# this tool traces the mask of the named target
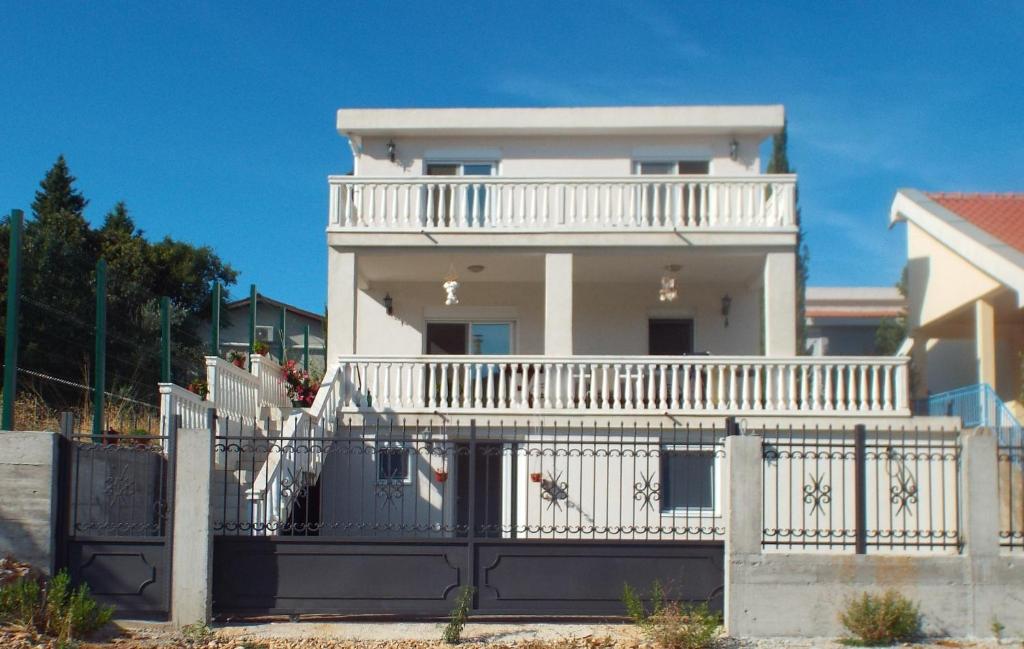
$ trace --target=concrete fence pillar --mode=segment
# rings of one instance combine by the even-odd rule
[[[972,557],[993,557],[999,554],[1000,507],[999,502],[999,473],[996,436],[991,429],[979,428],[963,432],[961,462],[962,513],[964,548],[965,553]]]
[[[213,480],[213,457],[214,435],[212,425],[207,428],[178,430],[176,437],[172,569],[171,619],[176,628],[198,622],[208,622],[212,617],[212,521],[211,495]]]
[[[735,587],[734,561],[744,562],[752,555],[760,555],[762,550],[763,518],[762,438],[753,436],[728,436],[725,441],[726,453],[726,482],[727,486],[724,594],[724,617],[726,630],[731,633],[742,633],[747,630],[744,625],[745,613],[740,594]]]

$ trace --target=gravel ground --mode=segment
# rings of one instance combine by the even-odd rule
[[[448,646],[438,642],[444,623],[346,622],[323,622],[236,624],[214,626],[213,635],[192,641],[186,640],[167,625],[122,622],[119,629],[112,627],[105,637],[82,643],[80,649],[153,649],[159,647],[190,649],[434,649]],[[553,624],[471,623],[465,628],[463,649],[649,649],[653,646],[630,625],[582,624],[575,623]],[[831,638],[806,639],[722,639],[720,649],[837,649],[846,647]],[[0,628],[0,646],[4,649],[55,649],[55,642],[32,637],[11,628]],[[930,644],[906,644],[900,646],[940,649],[957,647],[981,649],[1024,646],[1018,641],[998,643],[970,641],[940,640]]]

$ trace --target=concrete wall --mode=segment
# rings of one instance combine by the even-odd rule
[[[963,434],[962,516],[964,547],[960,555],[941,556],[841,555],[799,552],[769,553],[761,551],[761,516],[759,508],[730,507],[726,548],[726,625],[732,636],[837,636],[846,633],[837,617],[848,599],[866,591],[878,593],[892,587],[920,604],[926,634],[960,637],[991,637],[991,621],[998,618],[1008,636],[1024,634],[1024,610],[1020,605],[1020,593],[1024,591],[1024,566],[1019,565],[1018,556],[1000,553],[998,543],[999,517],[995,437],[988,430]],[[760,475],[760,439],[731,437],[727,445],[727,472],[732,475]],[[762,494],[761,480],[730,481],[730,498],[760,501]]]
[[[28,432],[0,431],[0,526],[0,556],[10,556],[29,563],[48,573],[52,572],[55,553],[57,512],[56,494],[58,473],[57,466],[58,434],[49,432]]]

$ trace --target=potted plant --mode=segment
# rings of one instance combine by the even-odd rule
[[[187,389],[192,392],[198,395],[200,398],[205,399],[208,394],[208,387],[206,381],[202,379],[194,379],[188,384]]]
[[[247,360],[246,355],[242,352],[235,350],[230,350],[227,355],[227,360],[237,367],[244,368]]]
[[[530,475],[530,480],[535,483],[540,483],[542,479],[542,474],[539,472],[531,472]]]
[[[307,371],[301,368],[295,360],[287,360],[282,368],[285,382],[287,386],[288,396],[291,400],[294,407],[308,407],[312,405],[320,386],[318,381],[311,376]]]
[[[446,482],[448,478],[448,472],[443,469],[435,469],[434,472],[435,476],[435,480],[440,483]]]
[[[253,352],[262,356],[267,356],[270,350],[269,346],[266,342],[260,341],[256,341],[253,346]]]

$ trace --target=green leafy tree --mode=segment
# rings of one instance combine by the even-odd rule
[[[95,314],[95,268],[99,258],[107,261],[107,359],[108,387],[136,398],[153,399],[159,374],[160,297],[171,298],[173,378],[182,384],[199,372],[202,349],[197,332],[200,321],[209,313],[212,281],[231,286],[238,274],[209,247],[199,247],[167,237],[155,243],[148,241],[123,202],[117,203],[106,215],[101,227],[93,230],[83,214],[88,202],[79,190],[64,158],[60,156],[39,185],[25,229],[23,257],[20,366],[65,379],[88,380],[92,361]],[[9,235],[7,219],[0,223],[0,242],[6,247]],[[6,268],[2,280],[6,300]]]
[[[795,221],[798,228],[796,247],[796,300],[797,352],[802,355],[807,354],[806,335],[806,310],[805,297],[806,287],[809,276],[809,265],[810,255],[802,222],[801,211],[798,201],[799,193],[797,188],[794,195],[795,215]],[[788,124],[784,124],[782,131],[773,137],[772,148],[772,155],[767,166],[767,174],[788,174],[795,173],[795,168],[791,167],[788,158]]]

